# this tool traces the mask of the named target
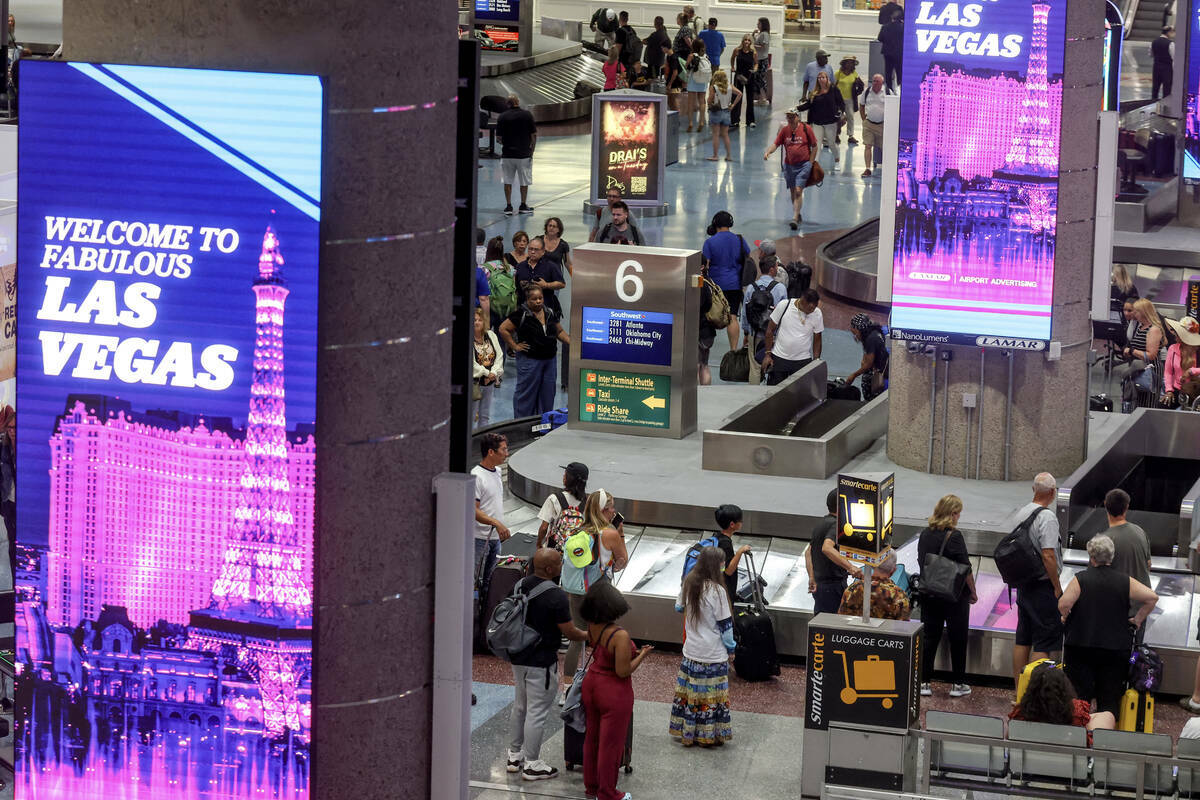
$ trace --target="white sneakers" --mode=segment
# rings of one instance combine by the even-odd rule
[[[545,763],[540,759],[526,763],[522,772],[522,779],[528,781],[533,781],[549,779],[557,777],[559,773],[558,769]]]
[[[521,752],[508,750],[506,762],[506,771],[509,773],[515,773],[520,772],[524,763],[524,758]]]
[[[971,694],[972,690],[970,686],[966,684],[952,684],[949,694],[950,697],[955,698],[966,696]]]
[[[932,688],[930,683],[926,682],[927,683],[921,683],[920,688],[920,696],[933,696]]]

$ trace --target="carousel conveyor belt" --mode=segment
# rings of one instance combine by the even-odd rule
[[[681,583],[682,566],[687,549],[702,535],[697,531],[626,525],[626,542],[630,558],[624,570],[616,574],[616,585],[628,598],[632,611],[621,621],[635,639],[674,644],[682,643],[682,618],[673,610]],[[1200,614],[1197,579],[1178,558],[1156,557],[1152,561],[1151,584],[1161,599],[1147,622],[1146,640],[1164,659],[1163,693],[1185,694],[1191,691],[1196,659],[1200,652],[1195,633]],[[765,584],[764,597],[773,622],[779,654],[800,659],[806,655],[806,627],[813,610],[804,557],[807,541],[740,534],[734,537],[734,548],[749,544]],[[1017,609],[989,554],[999,533],[967,533],[979,601],[971,606],[967,672],[973,675],[1000,678],[1011,676],[1011,649]],[[514,536],[502,546],[502,555],[525,556],[532,553],[539,523],[535,509],[512,497],[504,513]],[[1060,578],[1064,587],[1087,562],[1086,551],[1066,550]],[[909,575],[918,573],[915,536],[897,547],[898,560]],[[938,654],[937,670],[949,670],[948,648]],[[745,560],[739,582],[746,584]],[[513,522],[509,514],[531,517]]]

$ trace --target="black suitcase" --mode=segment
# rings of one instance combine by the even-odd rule
[[[1098,411],[1113,412],[1113,400],[1103,395],[1092,395],[1089,399],[1089,407],[1091,411]]]
[[[746,561],[751,585],[754,589],[753,599],[748,604],[734,603],[734,630],[736,643],[733,666],[737,676],[747,681],[764,681],[780,674],[780,667],[771,618],[768,614],[762,597],[758,574],[751,552],[742,557]]]
[[[577,731],[569,725],[564,725],[564,759],[566,771],[572,771],[577,766],[581,767],[583,763],[585,734]],[[632,751],[633,723],[631,717],[627,738],[620,765],[626,774],[631,773],[633,769],[631,763]]]
[[[856,386],[851,384],[838,383],[830,380],[827,384],[827,399],[832,400],[846,400],[861,401],[862,397],[861,390]]]
[[[487,597],[477,602],[474,637],[475,641],[474,648],[477,653],[489,653],[486,637],[486,627],[496,606],[499,602],[510,594],[515,586],[526,574],[526,559],[513,557],[508,561],[498,564],[492,572]]]
[[[1160,178],[1171,177],[1174,173],[1175,138],[1171,135],[1161,132],[1155,132],[1150,135],[1148,153],[1149,157],[1148,161],[1154,176]]]

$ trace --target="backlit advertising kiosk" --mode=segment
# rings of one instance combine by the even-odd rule
[[[139,796],[168,800],[308,797],[312,721],[316,369],[324,93],[319,77],[105,64],[29,61],[22,66],[17,271],[18,472],[18,546],[35,578],[17,606],[17,695],[31,706],[15,753],[18,796],[92,800]]]
[[[620,191],[624,202],[644,216],[655,216],[666,212],[665,187],[667,102],[664,95],[633,90],[599,92],[593,95],[592,120],[592,165],[590,203],[597,207],[606,205],[606,193],[614,188]]]

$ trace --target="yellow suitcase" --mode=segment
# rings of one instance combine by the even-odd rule
[[[1154,699],[1152,694],[1148,692],[1141,692],[1130,687],[1124,694],[1121,701],[1118,728],[1123,731],[1153,733],[1154,715]]]
[[[1020,674],[1016,691],[1016,702],[1020,703],[1028,684],[1031,675],[1035,668],[1043,664],[1047,664],[1061,669],[1062,665],[1049,659],[1039,659],[1029,663],[1025,666]]]

